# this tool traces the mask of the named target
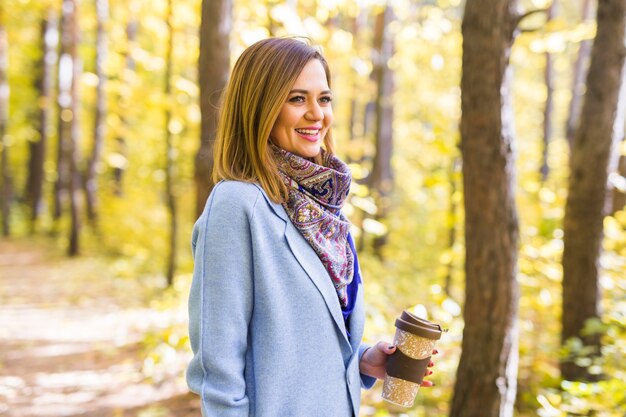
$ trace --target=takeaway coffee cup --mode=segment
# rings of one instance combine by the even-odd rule
[[[405,407],[411,407],[414,401],[425,374],[433,350],[443,331],[440,325],[418,317],[405,310],[395,322],[396,330],[394,341],[397,350],[389,358],[386,367],[386,375],[384,380],[382,398],[391,403]]]

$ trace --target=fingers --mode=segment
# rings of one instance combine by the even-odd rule
[[[439,353],[440,352],[436,349],[433,349],[432,354],[433,355],[435,355]],[[434,362],[431,360],[428,365],[428,367],[432,367],[434,366]]]
[[[421,387],[431,387],[435,386],[435,383],[431,381],[426,380],[422,380]],[[433,374],[432,370],[427,369],[425,373],[425,377],[429,376]],[[435,363],[431,360],[428,365],[428,367],[433,367]],[[439,353],[437,349],[433,349],[432,354],[435,355]]]
[[[381,352],[387,355],[391,355],[395,352],[396,346],[386,342],[378,342],[375,346],[376,349]]]
[[[436,386],[434,385],[436,384],[431,381],[425,380],[424,379],[420,387],[431,387]],[[432,370],[427,369],[425,372],[425,377],[429,376],[433,374]],[[429,368],[434,366],[435,365],[433,361],[431,360],[427,366],[429,367]],[[435,349],[433,349],[432,354],[434,355],[440,353]]]
[[[381,379],[385,378],[385,370],[384,368],[389,356],[395,352],[397,348],[396,346],[387,342],[379,342],[365,351],[361,365],[361,371],[366,374]],[[432,381],[424,380],[421,385],[423,387],[431,387],[435,385]],[[427,377],[433,374],[433,370],[426,369],[424,376]],[[428,364],[428,368],[433,367],[435,363],[431,360]],[[433,349],[432,354],[434,355],[439,353],[437,349]]]
[[[396,348],[395,346],[387,342],[379,342],[364,352],[359,366],[362,373],[382,380],[385,376],[385,366],[389,356],[395,352]]]
[[[365,351],[363,357],[370,366],[382,367],[386,364],[388,357],[394,353],[396,349],[396,347],[389,343],[385,342],[380,342]]]

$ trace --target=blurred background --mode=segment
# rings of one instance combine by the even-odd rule
[[[380,400],[381,383],[365,393],[361,416],[462,416],[451,411],[463,337],[466,279],[465,224],[460,127],[464,0],[204,0],[8,0],[0,4],[0,108],[2,231],[0,258],[0,416],[199,416],[199,400],[186,392],[183,372],[189,357],[186,304],[193,266],[190,247],[191,229],[211,185],[207,176],[215,112],[228,71],[244,48],[267,36],[302,35],[321,47],[331,67],[335,117],[334,132],[338,154],[351,165],[354,179],[346,213],[353,223],[365,282],[367,307],[366,342],[393,339],[395,318],[405,308],[449,328],[440,343],[433,388],[421,390],[412,409],[398,409]],[[594,335],[599,350],[590,349],[579,336],[562,341],[562,320],[570,315],[562,308],[564,223],[572,147],[581,118],[592,45],[596,32],[596,0],[519,0],[519,13],[534,11],[521,19],[502,55],[510,59],[510,78],[504,92],[513,110],[511,194],[516,198],[519,232],[513,281],[519,285],[519,304],[509,303],[515,314],[509,330],[519,335],[519,360],[514,360],[512,399],[517,416],[626,416],[626,171],[623,117],[613,108],[616,129],[613,150],[605,166],[609,186],[599,182],[607,203],[599,223],[604,231],[595,279],[600,295],[598,308],[580,331],[582,336]],[[584,370],[582,378],[565,378],[559,368],[566,357]],[[473,383],[482,384],[479,365]]]

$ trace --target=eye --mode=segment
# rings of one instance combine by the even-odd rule
[[[301,95],[299,95],[291,97],[288,101],[294,103],[301,103],[305,102],[305,97]]]
[[[331,103],[333,99],[332,98],[331,96],[324,96],[320,98],[320,101],[323,103]]]

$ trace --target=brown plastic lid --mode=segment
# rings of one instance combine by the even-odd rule
[[[412,334],[434,340],[440,339],[443,330],[440,325],[418,317],[411,313],[405,310],[402,314],[401,317],[396,320],[395,325],[397,328]]]

